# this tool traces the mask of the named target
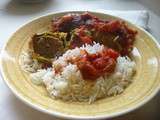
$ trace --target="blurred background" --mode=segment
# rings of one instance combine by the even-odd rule
[[[39,16],[54,12],[68,10],[92,10],[96,11],[117,10],[148,10],[150,17],[148,25],[150,33],[160,42],[160,32],[159,28],[160,16],[160,0],[0,0],[0,51],[3,45],[8,39],[11,35],[13,33],[23,24],[30,20]],[[6,86],[0,76],[0,89],[1,87],[0,94],[0,120],[54,120],[58,120],[52,116],[42,113],[27,106],[15,97],[11,92]],[[142,107],[132,112],[122,116],[110,120],[160,120],[160,113],[159,115],[160,107],[160,92],[157,96],[148,103]]]

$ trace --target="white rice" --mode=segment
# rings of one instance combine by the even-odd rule
[[[27,72],[36,72],[39,68],[40,70],[41,66],[38,62],[37,60],[33,59],[32,60],[31,53],[32,52],[28,51],[26,52],[22,52],[20,56],[19,63],[20,64],[22,69]]]
[[[116,95],[122,93],[127,86],[132,82],[132,77],[135,71],[135,63],[132,61],[127,57],[121,57],[121,56],[117,58],[117,62],[115,70],[113,74],[108,77],[107,75],[104,77],[99,77],[97,80],[93,81],[87,81],[83,79],[80,71],[78,70],[77,65],[72,64],[67,61],[70,59],[76,57],[80,55],[80,50],[85,50],[90,53],[94,53],[99,52],[103,50],[104,46],[99,44],[100,43],[94,43],[94,45],[93,46],[89,45],[85,45],[79,48],[74,48],[76,49],[66,51],[63,55],[53,62],[53,67],[54,68],[45,70],[43,69],[39,69],[36,73],[32,73],[31,76],[33,82],[37,84],[45,84],[46,88],[50,95],[51,96],[55,99],[61,99],[65,101],[76,101],[87,102],[91,103],[100,98],[103,98],[109,96]],[[60,68],[62,68],[62,72],[58,74],[57,73],[56,75],[54,70]],[[22,66],[22,68],[26,68],[24,67]],[[35,71],[37,70],[36,68]]]

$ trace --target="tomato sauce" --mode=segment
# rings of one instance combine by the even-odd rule
[[[111,49],[109,49],[105,48],[102,52],[95,54],[90,54],[85,51],[82,51],[81,54],[82,54],[81,57],[73,61],[77,64],[77,65],[83,77],[83,79],[88,80],[96,80],[97,78],[106,74],[110,74],[110,73],[114,72],[114,71],[116,64],[116,60],[119,55],[119,53]]]

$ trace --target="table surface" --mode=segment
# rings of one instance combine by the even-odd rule
[[[160,9],[159,7],[160,1],[156,0],[153,0],[153,2],[149,2],[149,0],[143,1],[145,0],[88,0],[45,0],[45,2],[37,4],[28,4],[20,3],[15,0],[1,0],[0,3],[0,34],[1,38],[0,43],[0,51],[3,45],[11,35],[12,33],[16,31],[18,27],[30,20],[41,15],[42,15],[53,12],[65,10],[121,10],[148,10],[150,15],[149,25],[150,31],[154,37],[155,36],[159,41],[160,39],[159,25],[160,19]],[[38,120],[58,120],[58,119],[46,114],[40,112],[26,105],[14,96],[12,93],[4,83],[1,77],[0,78],[0,89],[1,87],[0,94],[0,120]],[[159,115],[160,107],[160,93],[157,93],[159,94],[146,104],[140,108],[132,112],[122,116],[111,119],[113,120],[159,120],[160,118],[160,113]]]

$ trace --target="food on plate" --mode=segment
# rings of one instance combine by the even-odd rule
[[[32,38],[30,42],[30,48],[33,49],[34,53],[47,58],[54,58],[57,53],[62,52],[62,51],[65,46],[66,37],[66,33],[61,33],[63,32],[57,33],[53,33],[48,32],[40,34],[35,34]]]
[[[97,17],[92,15],[89,13],[85,13],[81,14],[68,14],[58,18],[54,18],[51,22],[52,29],[50,31],[42,33],[38,33],[33,36],[30,41],[28,51],[22,52],[20,59],[20,64],[22,69],[30,73],[30,76],[33,82],[38,85],[42,85],[44,84],[50,96],[54,99],[60,99],[64,101],[72,101],[87,102],[91,103],[99,99],[111,96],[117,95],[123,92],[128,85],[132,83],[132,79],[136,71],[136,64],[130,57],[131,52],[133,48],[134,42],[136,38],[137,31],[134,30],[128,27],[124,21],[114,20],[102,20]]]
[[[101,43],[109,47],[119,51],[121,55],[128,55],[132,49],[136,34],[137,34],[137,31],[130,29],[125,23],[125,22],[117,20],[102,20],[97,17],[92,15],[88,13],[85,13],[81,14],[68,14],[56,19],[53,19],[52,22],[52,27],[54,32],[66,32],[68,35],[68,40],[72,40],[71,45],[73,47],[80,46],[85,43],[91,44],[94,41]]]

